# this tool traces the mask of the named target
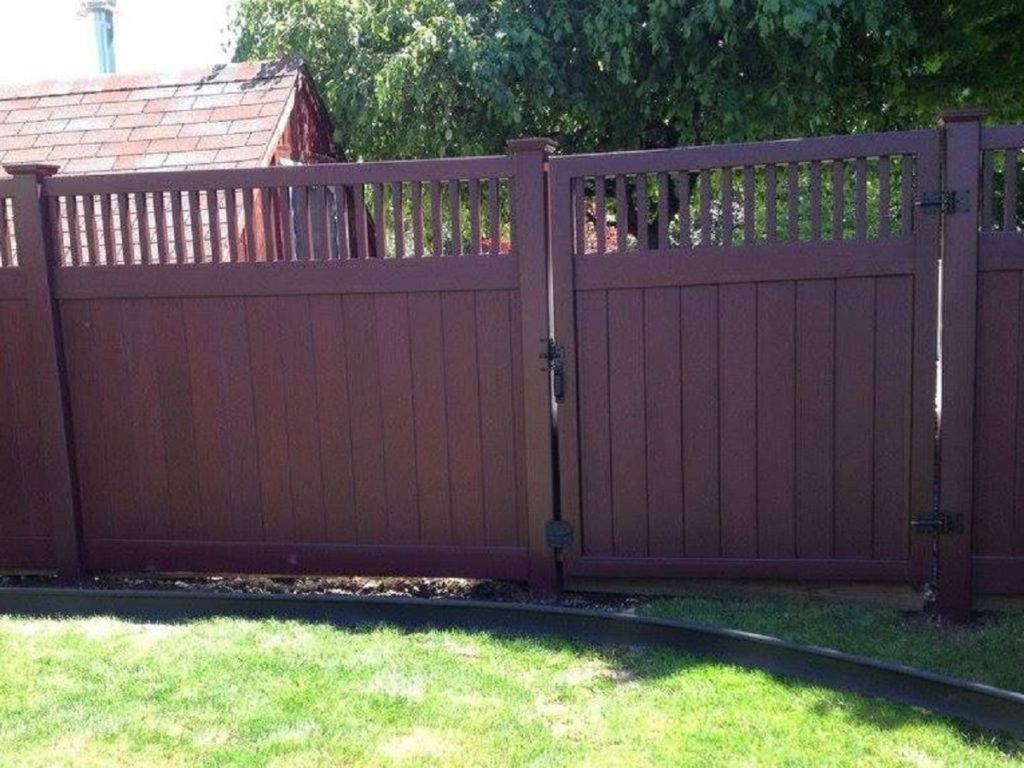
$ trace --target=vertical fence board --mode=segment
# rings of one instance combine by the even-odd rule
[[[415,423],[417,483],[419,492],[420,534],[423,544],[442,544],[450,542],[453,536],[450,503],[450,465],[447,434],[447,410],[444,363],[444,340],[440,294],[432,292],[409,295],[410,346],[411,350]]]
[[[256,436],[249,345],[244,300],[239,298],[188,299],[183,302],[195,420],[195,433],[202,504],[202,536],[214,541],[253,540],[261,536],[258,461],[255,450]]]
[[[251,341],[250,352],[256,428],[256,447],[260,468],[260,491],[262,506],[262,534],[269,541],[296,541],[296,531],[292,492],[292,482],[289,470],[289,427],[286,409],[287,399],[292,395],[285,387],[284,374],[282,328],[287,319],[279,315],[277,297],[250,297],[245,300],[246,320]]]
[[[482,473],[477,335],[475,303],[475,294],[467,292],[443,294],[442,303],[445,348],[444,352],[448,422],[448,450],[452,467],[457,469],[451,474],[451,496],[453,534],[457,543],[479,545],[484,543]]]
[[[757,552],[757,442],[756,435],[757,413],[757,385],[756,362],[757,338],[757,287],[752,284],[722,285],[719,289],[719,319],[720,423],[721,523],[722,556],[755,558]]]
[[[579,377],[578,392],[580,416],[580,440],[581,506],[586,512],[586,522],[582,529],[582,547],[585,554],[614,555],[611,453],[611,414],[609,344],[609,309],[607,291],[588,291],[577,294]]]
[[[835,499],[836,557],[871,558],[873,537],[872,530],[873,506],[872,488],[873,464],[875,301],[875,286],[872,277],[836,281],[835,437]]]
[[[1006,416],[1018,412],[1019,368],[1008,366],[1007,361],[1018,359],[1021,340],[1020,278],[1012,279],[1014,273],[992,272],[979,275],[978,334],[977,364],[978,376],[976,431],[981,438],[975,441],[975,490],[976,520],[973,545],[979,555],[1012,555],[1017,435],[1017,421]]]
[[[382,419],[387,507],[388,541],[397,544],[417,544],[420,538],[417,499],[415,432],[411,427],[414,423],[409,321],[407,299],[404,294],[378,294],[375,298],[376,330],[376,343],[380,376]]]
[[[346,364],[351,424],[351,443],[355,496],[356,528],[360,544],[385,543],[387,539],[387,505],[381,411],[382,405],[376,339],[374,300],[373,295],[348,295],[343,297],[343,320],[347,339],[360,341],[346,346]]]
[[[834,489],[834,452],[836,448],[833,435],[834,414],[834,297],[835,285],[833,281],[803,281],[797,284],[796,333],[796,435],[796,482],[795,487],[796,527],[795,552],[797,557],[827,558],[833,555],[834,526],[833,511]]]
[[[762,557],[793,557],[795,553],[795,499],[794,476],[795,444],[794,424],[795,314],[795,289],[793,283],[763,283],[758,285],[758,330],[757,353],[758,383],[758,441],[758,554]]]
[[[907,520],[911,515],[909,476],[905,468],[910,465],[912,357],[913,289],[910,277],[878,277],[876,289],[876,340],[873,484],[874,489],[873,556],[878,559],[906,559],[909,545]]]
[[[476,323],[478,330],[478,366],[481,425],[481,451],[486,544],[490,546],[512,546],[516,539],[516,522],[515,463],[508,460],[515,450],[510,343],[511,339],[508,295],[505,291],[478,292],[476,303]]]
[[[683,287],[681,295],[682,420],[684,427],[682,442],[685,545],[686,555],[693,557],[714,557],[720,553],[719,474],[718,312],[718,290],[716,286]]]
[[[612,437],[611,463],[614,549],[617,555],[647,556],[648,534],[646,479],[643,354],[643,291],[636,289],[612,291],[608,293],[609,394],[611,414],[610,432]]]
[[[346,350],[349,344],[349,335],[342,316],[342,299],[338,296],[310,296],[309,305],[316,375],[315,389],[319,440],[320,469],[323,491],[325,538],[332,542],[354,544],[359,540],[355,517],[355,495],[353,471],[352,426],[349,408],[348,377]]]
[[[196,540],[200,538],[202,516],[196,441],[196,419],[189,365],[189,353],[182,299],[171,299],[161,303],[160,309],[152,314],[152,334],[155,341],[155,348],[162,429],[168,473],[168,494],[172,533],[176,538]]]
[[[683,543],[682,429],[681,384],[680,290],[674,286],[647,290],[644,304],[645,372],[647,479],[649,515],[649,533],[648,550],[652,556],[680,556],[684,554]]]
[[[286,296],[277,299],[280,322],[281,358],[286,396],[285,409],[288,426],[288,442],[289,470],[291,481],[294,530],[297,541],[321,542],[325,535],[325,515],[320,450],[320,426],[317,415],[316,369],[309,301],[308,296]]]

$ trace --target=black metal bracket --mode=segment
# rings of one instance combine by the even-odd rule
[[[560,403],[564,400],[565,392],[565,377],[564,373],[565,357],[565,350],[563,346],[556,343],[554,339],[545,339],[547,346],[547,350],[539,356],[547,362],[547,370],[551,373],[552,391],[556,403]]]
[[[548,546],[554,549],[559,550],[567,548],[573,542],[573,528],[567,521],[561,520],[551,520],[546,523],[545,528],[545,536]]]
[[[916,533],[945,534],[964,533],[964,520],[962,514],[943,511],[926,516],[915,517],[911,521],[911,527]]]
[[[970,211],[970,195],[969,190],[940,190],[922,193],[921,199],[918,204],[924,214],[932,215],[957,213]]]

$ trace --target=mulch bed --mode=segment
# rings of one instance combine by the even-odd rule
[[[371,597],[402,597],[424,599],[478,600],[509,603],[537,603],[523,585],[512,582],[454,578],[349,577],[192,576],[94,575],[82,580],[80,588],[119,590],[177,590],[181,591],[238,594],[342,595]],[[650,601],[651,597],[588,593],[565,592],[556,600],[544,604],[569,607],[634,612],[637,606]],[[29,576],[0,576],[0,587],[54,587],[58,584],[53,577],[37,575]]]

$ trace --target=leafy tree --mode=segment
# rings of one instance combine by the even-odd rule
[[[989,0],[971,3],[931,0],[376,0],[240,0],[237,21],[237,59],[297,54],[306,60],[335,122],[338,142],[351,159],[503,152],[506,137],[533,134],[553,135],[566,151],[591,151],[897,128],[931,123],[938,107],[967,102],[989,102],[1007,119],[1024,116],[1024,89],[1011,85],[1024,57],[1020,35],[1024,14],[1019,4]]]

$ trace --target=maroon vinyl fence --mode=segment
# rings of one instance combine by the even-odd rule
[[[932,538],[911,529],[940,531],[938,594],[944,611],[963,616],[974,592],[1024,593],[1024,508],[1019,455],[1024,344],[1024,195],[1018,193],[1024,128],[981,128],[979,112],[948,113],[940,130],[552,158],[548,140],[518,140],[500,157],[243,170],[65,177],[44,168],[11,168],[0,195],[0,568],[54,568],[71,581],[84,570],[459,575],[524,579],[542,594],[554,590],[559,569],[572,576],[765,578],[920,583],[933,577]],[[938,336],[943,346],[940,425],[935,417]]]

